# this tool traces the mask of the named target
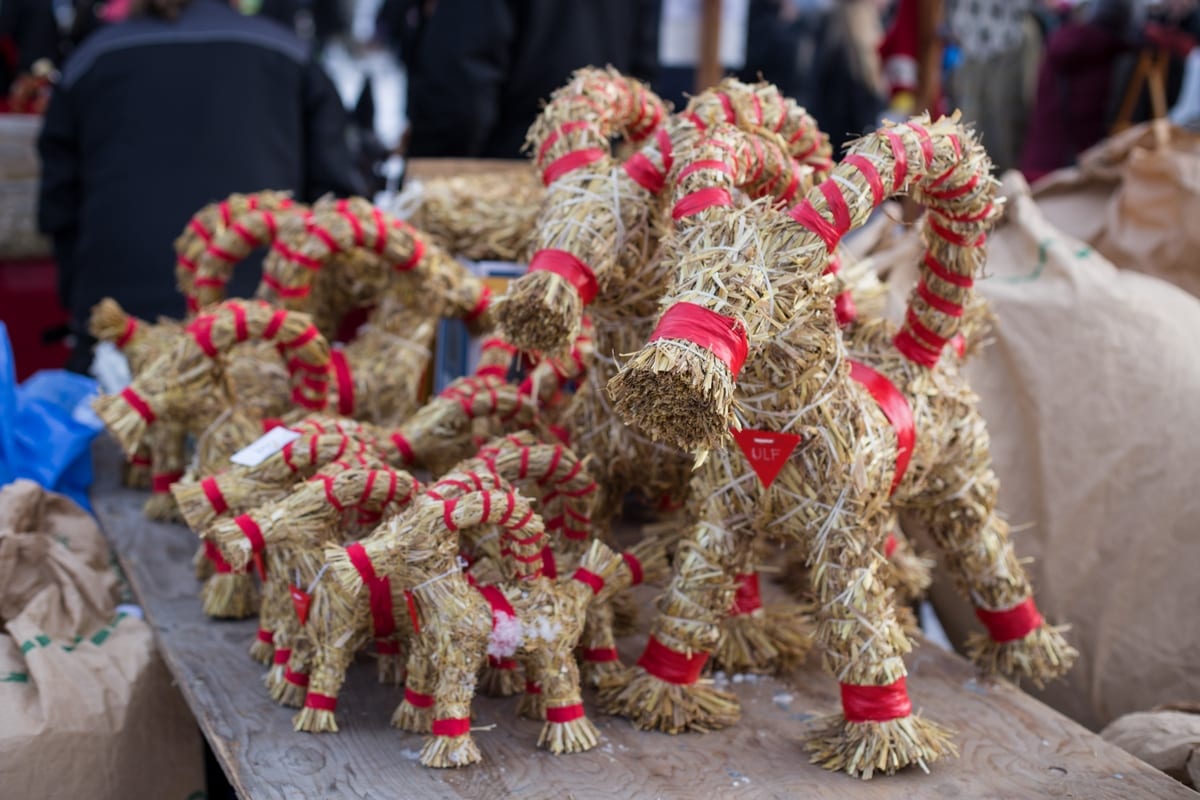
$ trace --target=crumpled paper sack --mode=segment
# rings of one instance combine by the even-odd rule
[[[0,785],[0,796],[15,798],[89,798],[186,800],[204,795],[202,750],[196,725],[156,650],[149,626],[134,613],[119,613],[116,607],[118,580],[107,544],[94,520],[68,498],[45,491],[33,481],[19,480],[0,489],[0,643]]]
[[[1028,567],[1039,607],[1048,619],[1070,623],[1067,638],[1082,654],[1070,673],[1039,691],[1023,686],[1043,701],[1095,731],[1121,715],[1181,699],[1200,699],[1200,580],[1200,485],[1195,474],[1200,448],[1200,300],[1163,281],[1115,267],[1095,250],[1048,223],[1020,175],[1010,173],[1004,180],[1005,216],[988,238],[987,276],[976,284],[997,316],[991,344],[969,359],[965,371],[989,427],[995,469],[1000,480],[999,509],[1011,522],[1017,555],[1037,559]],[[932,600],[952,642],[960,647],[967,633],[982,629],[944,572],[936,569]],[[892,267],[890,313],[900,312],[914,282],[921,246],[913,234],[876,260]],[[905,531],[931,550],[918,528],[906,524]]]
[[[1101,733],[1101,737],[1192,788],[1200,789],[1200,704],[1175,709],[1167,708],[1124,715],[1106,727]]]

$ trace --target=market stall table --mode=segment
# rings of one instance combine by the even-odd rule
[[[813,719],[837,710],[837,684],[821,672],[816,657],[786,679],[750,678],[731,683],[743,705],[742,723],[731,729],[705,735],[670,736],[636,731],[625,719],[592,715],[601,733],[601,746],[585,754],[554,756],[535,747],[541,724],[515,717],[517,698],[480,698],[475,701],[477,738],[485,762],[461,771],[426,770],[416,761],[423,737],[390,728],[389,720],[403,690],[378,684],[369,657],[359,658],[338,701],[339,733],[317,735],[292,732],[292,710],[271,702],[262,684],[263,668],[247,656],[257,620],[215,621],[203,616],[191,564],[197,537],[184,527],[147,521],[140,511],[146,495],[118,485],[120,455],[112,442],[103,438],[95,448],[94,508],[157,638],[163,656],[235,790],[244,798],[465,798],[755,797],[890,798],[934,797],[987,798],[1198,798],[1196,794],[1006,683],[982,683],[965,660],[925,643],[909,659],[913,703],[923,713],[956,730],[961,757],[936,763],[928,776],[916,770],[863,782],[810,765],[801,743]],[[627,663],[636,658],[643,638],[628,637],[619,648]]]

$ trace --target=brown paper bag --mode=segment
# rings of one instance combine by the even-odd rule
[[[0,618],[5,626],[0,638],[0,720],[0,796],[18,798],[187,798],[203,788],[201,752],[196,726],[156,652],[150,630],[142,620],[115,610],[116,577],[109,566],[108,549],[93,519],[66,498],[45,492],[30,481],[20,481],[0,489]]]
[[[1163,126],[1164,135],[1156,136],[1152,123],[1147,123],[1097,145],[1082,156],[1078,167],[1054,173],[1037,184],[1034,195],[1050,224],[1091,245],[1117,267],[1151,274],[1200,296],[1200,261],[1196,257],[1200,243],[1200,227],[1194,223],[1200,210],[1200,134]]]
[[[1195,477],[1200,448],[1200,301],[1160,280],[1116,269],[1095,251],[1046,223],[1019,175],[1006,180],[1007,208],[1004,220],[989,238],[988,278],[977,283],[998,317],[991,344],[969,362],[966,372],[989,427],[996,470],[1001,482],[999,507],[1013,525],[1017,553],[1037,559],[1030,568],[1039,606],[1048,619],[1072,623],[1068,638],[1082,653],[1070,676],[1036,695],[1086,726],[1097,729],[1121,714],[1180,699],[1200,699],[1200,579],[1200,485]],[[942,575],[933,589],[933,602],[953,642],[960,645],[969,629],[981,630],[970,608]],[[891,277],[892,309],[901,309],[916,270],[912,248]]]

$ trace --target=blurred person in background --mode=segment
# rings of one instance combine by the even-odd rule
[[[1080,10],[1049,34],[1044,59],[1039,72],[1036,99],[1019,167],[1030,183],[1057,169],[1071,165],[1080,153],[1105,138],[1109,129],[1109,111],[1114,93],[1114,68],[1118,57],[1134,46],[1134,4],[1129,0],[1096,0]]]
[[[431,11],[419,9],[426,17],[422,28],[409,41],[410,52],[405,56],[409,85],[407,113],[410,123],[409,156],[420,157],[520,158],[528,129],[538,115],[543,101],[579,67],[611,65],[625,74],[650,82],[656,76],[660,3],[656,0],[439,0]]]
[[[1032,9],[1031,0],[951,0],[947,5],[947,18],[951,33],[959,48],[961,60],[951,75],[949,88],[953,104],[960,109],[966,122],[974,125],[998,172],[1002,173],[1016,165],[1021,149],[1027,121],[1026,81],[1027,59],[1026,40],[1033,27],[1025,25]]]
[[[877,127],[886,105],[886,87],[879,50],[884,37],[879,0],[839,0],[833,5],[816,60],[814,75],[818,87],[809,110],[823,130],[829,134],[836,159],[843,153],[842,144]]]
[[[146,318],[184,315],[184,301],[175,287],[173,242],[195,211],[232,193],[269,189],[291,191],[301,201],[312,201],[330,192],[340,195],[358,194],[363,184],[353,167],[345,140],[346,115],[329,80],[312,59],[307,47],[293,33],[268,20],[244,16],[218,0],[139,0],[129,20],[97,30],[68,58],[48,109],[38,145],[43,165],[38,208],[38,227],[53,239],[62,302],[70,313],[77,342],[69,367],[83,371],[90,362],[91,341],[85,334],[90,308],[104,296],[112,296],[133,314]],[[249,295],[258,282],[258,269],[246,266],[235,272],[231,295]]]
[[[879,51],[883,36],[880,13],[882,0],[750,0],[747,60],[738,77],[746,81],[767,80],[807,109],[830,136],[837,157],[842,152],[839,144],[876,127],[885,105],[885,88]]]

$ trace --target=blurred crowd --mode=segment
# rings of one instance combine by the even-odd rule
[[[62,302],[79,330],[91,304],[111,293],[136,314],[182,313],[170,274],[172,240],[195,209],[234,192],[274,188],[311,202],[327,192],[372,194],[383,189],[402,156],[518,158],[540,103],[579,66],[606,64],[646,81],[678,106],[695,87],[700,54],[701,0],[3,0],[0,4],[0,94],[11,111],[44,113],[39,225],[54,241]],[[722,0],[718,52],[724,73],[771,81],[808,108],[838,145],[889,118],[958,109],[978,129],[998,171],[1019,168],[1032,180],[1067,165],[1120,124],[1146,119],[1154,110],[1140,85],[1151,72],[1162,77],[1157,110],[1184,124],[1200,119],[1200,12],[1192,0]],[[248,283],[258,278],[250,269],[237,276]]]
[[[1172,56],[1166,94],[1173,99],[1180,95],[1186,60],[1200,26],[1194,0],[727,0],[721,22],[745,40],[724,69],[746,79],[766,78],[802,103],[837,140],[874,127],[884,115],[957,109],[978,126],[998,169],[1021,168],[1034,178],[1066,163],[1110,129],[1142,48],[1160,48]],[[419,156],[519,157],[526,129],[542,99],[576,67],[604,62],[652,82],[663,95],[680,102],[691,76],[659,58],[679,20],[701,12],[696,0],[230,0],[238,12],[278,22],[308,44],[330,71],[356,126],[351,143],[370,160],[398,147]],[[10,87],[10,107],[25,110],[31,78],[49,76],[95,30],[137,14],[147,0],[6,0],[0,4],[0,86]],[[1150,113],[1144,102],[1132,112],[1141,119]]]

